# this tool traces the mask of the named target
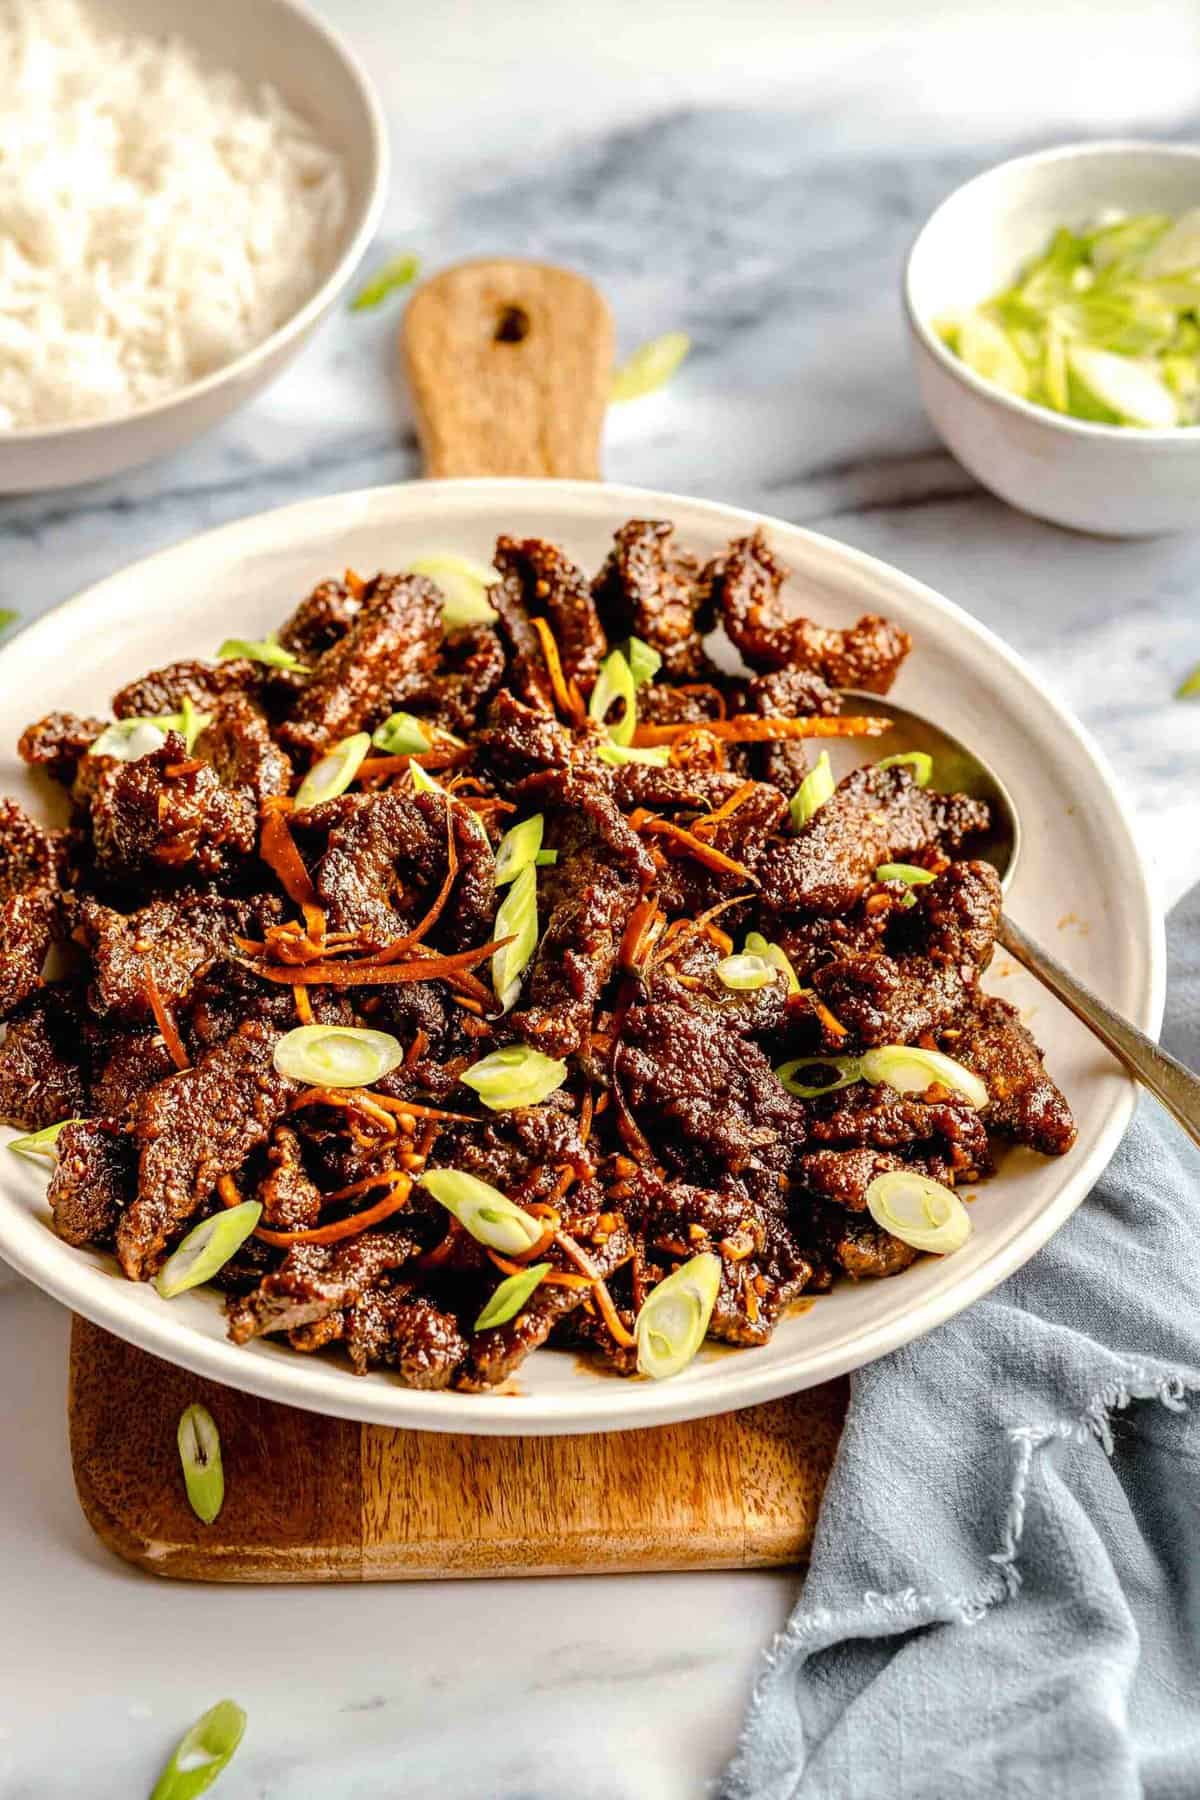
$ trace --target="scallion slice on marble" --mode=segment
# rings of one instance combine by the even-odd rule
[[[1176,693],[1176,699],[1186,699],[1200,697],[1200,664],[1184,679]]]
[[[622,403],[644,396],[664,386],[677,371],[691,348],[691,338],[684,332],[677,331],[664,334],[640,346],[615,374],[610,391],[611,403]]]
[[[419,272],[419,259],[410,252],[394,258],[377,270],[356,293],[350,304],[350,311],[373,310],[394,293],[411,284]]]
[[[195,1800],[209,1788],[230,1762],[243,1737],[247,1720],[246,1712],[233,1701],[227,1699],[220,1702],[201,1717],[181,1739],[154,1788],[149,1800]]]

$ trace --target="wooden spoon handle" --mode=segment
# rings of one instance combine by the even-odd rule
[[[407,309],[400,339],[428,476],[480,476],[599,477],[601,432],[610,388],[614,331],[607,303],[587,279],[563,268],[517,260],[482,260],[454,266],[421,285]]]

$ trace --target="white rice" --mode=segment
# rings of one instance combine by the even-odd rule
[[[219,368],[264,340],[311,296],[332,264],[346,210],[342,164],[269,85],[252,90],[234,73],[206,67],[180,42],[119,35],[74,0],[0,0],[0,430],[61,424],[122,414],[165,396]]]

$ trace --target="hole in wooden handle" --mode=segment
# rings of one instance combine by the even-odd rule
[[[528,337],[531,329],[531,322],[525,309],[518,305],[505,305],[501,310],[493,336],[494,342],[512,344],[520,343]]]

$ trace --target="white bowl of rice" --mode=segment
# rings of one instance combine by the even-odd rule
[[[346,285],[377,226],[387,186],[387,133],[372,86],[346,46],[297,0],[0,0],[0,397],[0,493],[56,488],[106,477],[176,450],[244,403],[283,370]]]

